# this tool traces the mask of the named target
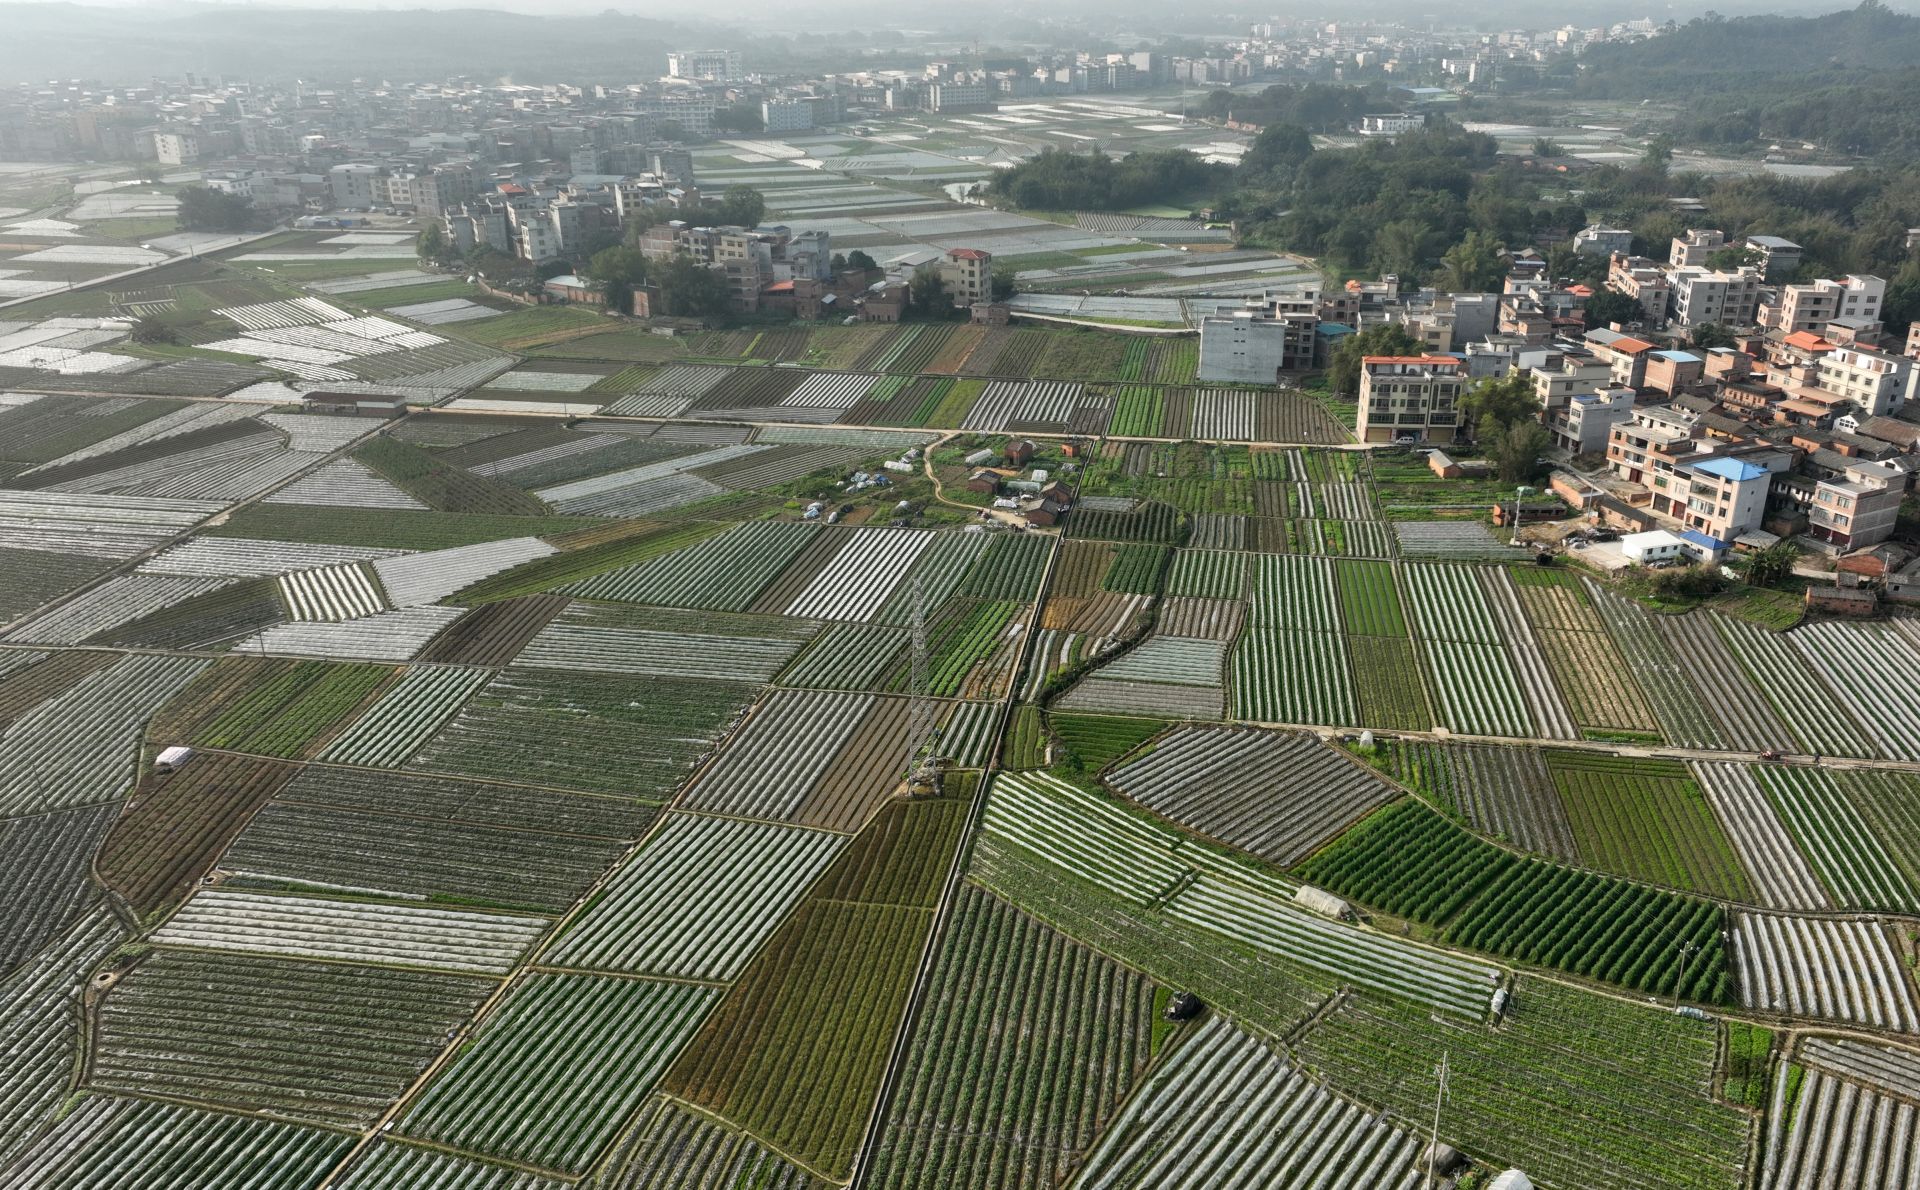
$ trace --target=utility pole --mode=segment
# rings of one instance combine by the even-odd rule
[[[1426,1182],[1427,1190],[1432,1190],[1437,1172],[1438,1136],[1442,1104],[1445,1096],[1449,1075],[1449,1052],[1444,1050],[1441,1059],[1436,1068],[1437,1084],[1434,1118],[1427,1158],[1427,1173]]]
[[[924,585],[920,575],[915,574],[911,581],[910,656],[910,710],[905,769],[911,782],[921,748],[931,742],[936,711],[928,692],[928,666]]]
[[[1682,992],[1685,987],[1685,977],[1687,965],[1691,956],[1698,948],[1697,944],[1689,940],[1683,943],[1681,947],[1681,958],[1679,975],[1674,992],[1673,1007],[1677,1010]]]

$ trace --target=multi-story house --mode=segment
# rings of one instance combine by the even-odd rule
[[[1785,335],[1803,331],[1816,332],[1836,318],[1879,319],[1887,283],[1879,277],[1851,274],[1841,280],[1822,279],[1809,283],[1782,286],[1759,305],[1757,320],[1762,328]]]
[[[1728,246],[1728,239],[1724,232],[1714,229],[1687,229],[1683,235],[1672,239],[1670,247],[1669,264],[1677,268],[1705,267],[1708,257]]]
[[[1905,473],[1880,463],[1862,462],[1847,466],[1843,478],[1823,479],[1816,484],[1808,511],[1808,536],[1842,550],[1859,550],[1886,540],[1893,533],[1904,497]]]
[[[1627,254],[1631,252],[1633,232],[1626,228],[1611,228],[1598,224],[1593,224],[1576,233],[1573,239],[1575,250],[1610,257],[1615,254]]]
[[[1666,271],[1651,259],[1615,253],[1609,258],[1608,289],[1634,299],[1642,307],[1642,318],[1648,325],[1657,327],[1665,323],[1671,296],[1671,285]]]
[[[1702,266],[1689,266],[1671,270],[1669,278],[1671,286],[1669,313],[1673,324],[1688,330],[1710,323],[1731,327],[1744,327],[1754,324],[1761,293],[1761,276],[1756,269],[1744,268],[1730,272],[1713,270]]]
[[[1818,357],[1815,364],[1818,387],[1846,398],[1854,403],[1864,416],[1883,416],[1895,412],[1913,395],[1916,373],[1913,362],[1903,357],[1857,347],[1836,347]]]
[[[1753,235],[1746,238],[1744,247],[1760,256],[1762,273],[1765,280],[1776,281],[1790,276],[1798,270],[1804,253],[1802,246],[1781,237],[1768,235]]]
[[[956,307],[966,308],[976,304],[990,301],[992,294],[992,255],[986,251],[972,248],[954,248],[947,251],[938,269],[947,293]]]
[[[1199,379],[1267,385],[1275,383],[1280,373],[1314,367],[1320,303],[1317,288],[1294,292],[1268,292],[1262,299],[1250,300],[1240,307],[1224,307],[1200,320],[1200,358],[1197,373]]]
[[[1556,447],[1576,456],[1605,451],[1612,429],[1632,417],[1637,393],[1630,388],[1603,388],[1598,390],[1571,394],[1559,408],[1547,415],[1545,423]]]
[[[1357,434],[1362,442],[1394,442],[1398,441],[1452,443],[1458,435],[1457,403],[1469,383],[1466,362],[1455,356],[1371,356],[1362,358]]]

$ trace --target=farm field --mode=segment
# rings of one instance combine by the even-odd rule
[[[1912,971],[1920,886],[1920,704],[1899,682],[1920,656],[1915,620],[1802,617],[1793,591],[1736,592],[1685,613],[1578,565],[1538,566],[1487,529],[1494,480],[1442,480],[1412,451],[1354,449],[1330,397],[1199,382],[1196,341],[1033,325],[750,323],[666,337],[565,306],[516,307],[415,263],[404,231],[314,229],[15,307],[0,328],[0,1070],[0,1186],[262,1190],[827,1190],[831,1187],[1417,1186],[1441,1054],[1452,1072],[1439,1130],[1485,1184],[1511,1163],[1546,1190],[1871,1185],[1920,1169],[1920,988]],[[739,134],[694,147],[705,186],[768,185],[769,217],[888,254],[980,238],[1020,269],[1036,310],[1207,301],[1181,271],[1252,262],[1224,231],[1172,213],[1017,212],[943,202],[930,188],[1055,134],[1231,155],[1248,135],[1187,120],[1181,95],[1013,97],[991,113],[892,112],[875,133]],[[967,474],[1022,435],[1076,501],[1056,525],[1005,529]],[[294,414],[304,392],[334,388],[403,399],[395,419]],[[1075,296],[1095,273],[1187,296]],[[182,332],[179,345],[124,344],[133,311]],[[47,200],[0,219],[29,239]],[[1165,1013],[1181,991],[1202,1002],[1192,1021]],[[117,190],[121,166],[71,166]]]

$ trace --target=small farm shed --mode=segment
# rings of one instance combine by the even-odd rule
[[[1629,534],[1621,539],[1621,550],[1629,562],[1645,564],[1688,559],[1691,555],[1686,541],[1678,535],[1668,530],[1658,529],[1645,532]]]

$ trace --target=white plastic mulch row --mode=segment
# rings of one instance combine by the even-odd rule
[[[396,486],[384,477],[352,459],[344,458],[328,462],[313,472],[267,496],[264,503],[341,507],[422,510],[428,506]]]
[[[1744,1006],[1814,1016],[1906,1032],[1920,1030],[1913,998],[1903,967],[1881,924],[1870,920],[1845,921],[1740,913],[1732,933],[1732,960]]]
[[[402,551],[368,547],[304,543],[234,537],[198,536],[164,551],[140,566],[141,573],[246,577],[266,577],[290,572],[394,556]]]
[[[385,609],[386,605],[368,572],[362,564],[353,563],[314,570],[297,571],[278,577],[278,588],[292,618],[297,621],[344,621],[373,615]]]
[[[145,422],[139,426],[88,445],[43,465],[47,467],[59,466],[106,455],[127,447],[161,440],[235,421],[251,415],[254,411],[237,404],[197,402]]]
[[[223,509],[224,504],[219,502],[43,491],[0,491],[0,547],[67,552],[95,558],[122,559],[132,558]]]
[[[816,373],[805,380],[779,404],[784,406],[848,410],[867,395],[882,378],[874,374],[842,373]]]
[[[844,836],[792,826],[673,814],[640,854],[617,873],[606,892],[543,960],[555,966],[712,980],[732,980],[809,885],[846,844]]]
[[[704,467],[763,452],[772,447],[747,445],[728,445],[697,454],[658,461],[537,490],[535,494],[564,513],[576,511],[573,505],[585,498],[613,492],[637,484],[697,468]]]
[[[562,442],[489,462],[476,464],[466,469],[477,475],[494,477],[591,452],[629,440],[631,435],[612,433],[589,432],[576,434]]]
[[[313,324],[349,318],[349,313],[314,297],[303,297],[298,299],[280,300],[226,308],[216,308],[213,312],[234,322],[245,330],[260,330]]]
[[[492,575],[557,552],[555,547],[535,537],[521,537],[376,560],[372,565],[393,605],[407,607],[434,603]]]
[[[408,661],[438,633],[462,614],[460,608],[410,607],[344,622],[301,622],[274,626],[235,646],[235,653],[256,653],[341,660]]]
[[[83,593],[7,634],[10,641],[50,644],[76,644],[193,597],[216,590],[234,580],[222,577],[145,574],[119,576]]]
[[[589,373],[563,373],[527,370],[509,372],[496,377],[489,382],[488,388],[517,391],[532,391],[581,392],[589,388],[602,377]]]
[[[156,944],[325,959],[397,964],[504,975],[548,925],[544,918],[473,912],[418,906],[339,901],[300,896],[278,896],[211,888],[200,891],[153,937]]]
[[[330,454],[369,434],[376,426],[355,418],[312,414],[288,413],[268,413],[257,416],[259,420],[287,433],[289,449],[300,453]]]
[[[834,556],[827,565],[789,605],[783,614],[811,618],[862,621],[869,621],[935,534],[923,530],[883,529],[856,529],[851,538]]]
[[[390,312],[426,325],[442,325],[500,316],[504,311],[476,303],[463,298],[389,308]]]

